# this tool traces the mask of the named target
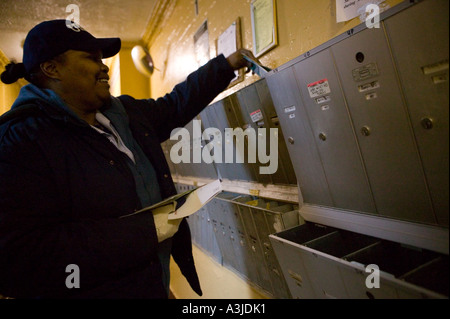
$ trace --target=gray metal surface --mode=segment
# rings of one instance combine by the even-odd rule
[[[236,93],[236,98],[239,103],[235,109],[235,113],[240,125],[243,129],[251,128],[257,133],[259,128],[265,129],[266,133],[266,154],[272,154],[276,155],[278,168],[276,172],[272,174],[259,174],[259,167],[267,166],[271,163],[261,163],[257,155],[255,165],[252,165],[256,174],[257,181],[266,184],[296,184],[296,179],[293,173],[292,163],[287,151],[281,127],[279,125],[278,117],[273,105],[271,96],[265,80],[261,80],[241,90]],[[278,132],[276,137],[278,141],[278,149],[270,149],[270,144],[269,140],[270,128],[276,128]],[[256,113],[261,114],[261,119],[256,120],[250,115]],[[258,140],[257,150],[260,148],[259,139]]]
[[[444,0],[424,1],[411,8],[392,17],[385,21],[386,32],[395,62],[411,120],[412,125],[424,168],[437,220],[439,224],[448,226],[449,222],[449,181],[448,177],[449,173],[449,72],[448,68],[449,58],[449,2]],[[427,120],[431,120],[431,125],[426,126]]]
[[[207,107],[201,114],[202,121],[205,127],[211,127],[219,129],[222,135],[222,163],[214,163],[223,179],[224,178],[231,180],[242,180],[249,181],[256,180],[256,178],[253,167],[247,163],[237,163],[236,158],[236,150],[234,150],[233,163],[225,163],[225,143],[230,143],[233,141],[227,141],[225,134],[225,128],[232,128],[241,127],[233,112],[233,106],[236,102],[233,96],[229,96],[223,100],[217,102]]]
[[[294,298],[349,298],[356,299],[367,298],[371,299],[386,298],[392,299],[413,298],[448,298],[448,261],[448,256],[415,247],[402,245],[397,243],[321,225],[308,223],[271,235],[270,238],[288,285]],[[368,265],[374,265],[378,268],[379,288],[374,288],[367,284],[369,275],[373,273],[367,270]],[[435,273],[429,274],[430,269]]]
[[[425,181],[420,159],[404,103],[389,49],[383,28],[377,29],[367,29],[331,47],[345,96],[356,133],[377,209],[379,214],[397,218],[421,222],[436,223]],[[355,79],[354,72],[371,64],[376,66],[378,73],[373,75],[364,70],[364,77]],[[372,89],[366,90],[361,87],[374,82],[379,83]],[[360,63],[357,58],[358,53],[364,54],[364,60]]]
[[[333,61],[329,50],[325,50],[293,66],[299,88],[302,93],[305,111],[308,117],[299,119],[305,121],[309,120],[316,145],[320,155],[320,161],[324,169],[333,201],[333,206],[341,208],[372,213],[377,211],[374,203],[354,131],[346,104],[342,94],[342,89],[335,71]],[[322,86],[327,90],[323,92],[314,92],[313,88]],[[322,84],[313,84],[323,80]]]
[[[332,206],[333,202],[318,151],[314,141],[314,137],[304,108],[302,99],[292,67],[274,74],[266,79],[279,119],[284,135],[288,151],[297,177],[299,188],[305,202],[321,205]]]

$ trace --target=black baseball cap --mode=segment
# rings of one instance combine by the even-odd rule
[[[121,42],[120,38],[96,38],[77,24],[69,20],[60,19],[42,22],[30,30],[25,40],[23,50],[23,62],[25,69],[28,73],[35,67],[44,62],[52,58],[69,50],[88,51],[92,51],[101,50],[104,58],[112,57],[119,52],[121,47]]]
[[[53,58],[69,50],[87,51],[88,52],[101,50],[104,59],[113,56],[119,52],[121,47],[121,42],[120,38],[96,38],[77,24],[69,20],[52,20],[40,23],[30,30],[25,40],[23,50],[23,63],[18,63],[12,62],[5,66],[5,70],[1,75],[1,80],[3,83],[10,84],[15,82],[19,79],[31,74],[31,71],[40,64]]]

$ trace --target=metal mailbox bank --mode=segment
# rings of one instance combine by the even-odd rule
[[[268,73],[266,77],[208,106],[195,120],[201,121],[201,131],[214,127],[208,134],[218,148],[211,156],[224,155],[230,142],[241,138],[245,151],[253,145],[250,136],[233,137],[226,136],[227,128],[238,129],[279,128],[275,136],[265,136],[267,142],[272,137],[278,142],[277,169],[274,174],[260,174],[260,168],[270,165],[260,159],[249,161],[249,154],[234,145],[232,163],[224,161],[209,163],[178,163],[170,168],[181,191],[213,179],[222,178],[225,191],[189,218],[195,244],[223,265],[274,298],[448,298],[449,210],[448,155],[449,143],[448,0],[403,1],[380,15],[380,28],[369,28],[363,23]],[[200,151],[206,147],[208,141],[192,139],[186,149]],[[167,157],[175,141],[168,141],[164,146]],[[192,135],[197,129],[192,121],[185,127]]]

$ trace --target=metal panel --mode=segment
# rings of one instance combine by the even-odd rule
[[[338,260],[349,254],[364,248],[374,243],[377,239],[354,233],[336,230],[325,235],[303,243],[300,248],[304,253],[304,263],[310,276],[314,279],[313,286],[317,293],[321,293],[328,298],[346,298],[350,297],[349,293],[345,288],[345,280],[340,270],[342,267]]]
[[[217,196],[207,205],[215,235],[223,257],[223,265],[234,271],[240,276],[257,285],[275,298],[292,298],[270,242],[269,235],[277,231],[283,230],[287,226],[298,225],[298,211],[293,211],[294,206],[288,203],[272,201],[267,203],[264,199],[251,196],[227,192],[223,192]],[[207,242],[202,244],[208,246]]]
[[[230,267],[234,269],[240,269],[237,265],[237,258],[235,254],[233,246],[231,242],[232,229],[230,229],[229,224],[227,220],[227,216],[229,213],[228,208],[224,205],[222,200],[216,198],[212,200],[215,204],[214,209],[210,209],[210,215],[214,229],[214,232],[223,257],[223,265]]]
[[[356,26],[318,46],[287,62],[273,70],[269,73],[269,77],[273,73],[289,68],[301,61],[307,59],[311,56],[323,50],[327,49],[333,45],[367,28],[366,23],[361,23]],[[421,2],[424,0],[404,0],[391,8],[380,13],[380,21],[384,20],[412,6],[416,5],[417,2]]]
[[[258,282],[258,268],[260,265],[253,260],[253,253],[247,239],[244,225],[241,219],[239,210],[236,204],[230,200],[240,195],[238,194],[223,192],[214,199],[214,207],[209,208],[212,223],[213,223],[216,235],[220,243],[220,249],[228,254],[228,260],[225,261],[224,264],[236,270],[238,274],[246,278],[255,283]],[[221,223],[227,226],[229,240],[223,236],[223,232],[220,231],[221,227]],[[235,259],[232,263],[229,259],[231,255],[229,250],[233,251],[233,255]]]
[[[380,278],[380,284],[379,288],[375,288],[369,289],[366,285],[366,281],[368,273],[366,273],[364,267],[360,267],[355,265],[354,267],[349,267],[341,266],[339,269],[344,282],[345,287],[348,293],[350,298],[355,299],[397,299],[398,295],[396,290],[388,280],[387,282],[384,278]]]
[[[185,175],[184,176],[202,177],[205,178],[217,179],[217,173],[213,163],[205,163],[201,155],[202,153],[202,148],[205,143],[202,139],[203,125],[199,126],[196,126],[194,131],[194,121],[190,121],[185,127],[189,132],[190,136],[189,146],[190,144],[190,163],[182,163]],[[194,151],[196,154],[200,154],[200,163],[198,163],[198,159],[196,159],[197,163],[194,162]],[[194,120],[200,120],[195,118]]]
[[[229,245],[229,249],[233,252],[234,260],[228,263],[239,273],[247,277],[247,273],[248,261],[246,258],[246,252],[244,251],[246,248],[245,242],[241,244],[241,235],[245,234],[244,228],[242,223],[241,223],[238,209],[234,203],[223,200],[220,200],[219,203],[221,210],[220,214],[222,214],[224,224],[227,229],[228,234],[227,245]]]
[[[233,180],[239,180],[252,181],[256,180],[255,174],[252,167],[244,162],[245,163],[236,163],[235,158],[232,163],[225,163],[225,143],[230,143],[233,141],[227,141],[225,137],[225,128],[235,128],[240,126],[233,112],[233,103],[235,103],[233,95],[226,98],[211,105],[204,110],[202,114],[202,121],[205,127],[212,127],[220,130],[222,137],[222,163],[215,163],[215,164],[222,178]],[[237,151],[234,147],[234,153]]]
[[[449,226],[449,178],[449,72],[448,68],[449,58],[449,2],[445,0],[430,0],[421,2],[411,8],[391,17],[385,21],[386,30],[396,65],[398,69],[401,85],[404,91],[405,97],[426,175],[437,218],[439,224]]]
[[[295,298],[313,295],[317,298],[444,298],[448,297],[448,271],[448,256],[411,246],[405,246],[394,242],[381,240],[377,238],[311,223],[307,223],[270,236],[275,251],[292,294]],[[372,271],[365,269],[369,265],[376,265],[379,270],[380,287],[376,289],[370,289],[367,285],[366,279]]]
[[[247,238],[248,246],[251,252],[251,262],[257,265],[256,270],[257,279],[255,282],[257,285],[266,290],[270,293],[273,293],[273,291],[269,272],[267,267],[265,261],[264,253],[262,249],[262,244],[260,240],[256,226],[253,221],[251,209],[247,206],[241,205],[237,205],[240,213],[241,219],[244,225],[245,229],[245,233]]]
[[[222,262],[222,258],[215,234],[213,230],[212,222],[209,213],[209,209],[213,209],[214,207],[208,204],[202,207],[200,211],[195,214],[200,216],[200,228],[201,232],[200,239],[200,246],[208,252],[210,256],[220,263]]]
[[[343,279],[336,264],[333,260],[315,252],[307,249],[300,249],[299,253],[301,257],[309,276],[312,280],[312,285],[318,298],[331,299],[341,298],[345,299],[349,297],[345,287]]]
[[[286,144],[292,161],[297,178],[300,191],[304,201],[307,203],[312,203],[321,205],[332,206],[333,202],[329,190],[328,185],[311,129],[304,109],[302,100],[292,68],[288,68],[280,72],[275,73],[266,79],[274,104],[286,140]]]
[[[236,97],[239,102],[239,109],[235,109],[235,112],[242,128],[253,128],[257,133],[259,128],[266,128],[266,153],[277,154],[278,160],[278,170],[273,174],[259,174],[259,167],[266,166],[270,163],[262,164],[257,156],[257,161],[255,168],[257,178],[259,183],[282,184],[297,184],[291,161],[289,157],[282,132],[279,126],[279,122],[277,114],[274,108],[270,93],[265,80],[263,79],[241,90],[236,93]],[[277,128],[278,150],[269,150],[269,128]]]
[[[270,238],[275,253],[280,263],[281,268],[292,296],[295,299],[310,299],[317,298],[316,294],[312,286],[312,281],[309,276],[304,265],[299,249],[286,243],[278,237],[271,235]]]
[[[235,231],[236,237],[233,242],[234,244],[234,249],[240,253],[237,254],[241,257],[240,263],[240,267],[239,271],[243,276],[247,278],[252,282],[259,283],[259,276],[258,274],[261,270],[257,269],[263,266],[259,263],[257,263],[254,257],[255,250],[251,248],[255,245],[250,240],[250,238],[246,232],[245,226],[241,216],[241,211],[237,204],[232,204],[233,208],[232,214],[230,216],[231,222],[235,225],[236,233]]]
[[[265,127],[270,128],[278,128],[278,162],[279,168],[277,173],[273,178],[272,176],[273,183],[288,184],[296,185],[297,181],[291,160],[287,148],[286,143],[282,129],[280,125],[279,119],[273,103],[267,83],[265,80],[254,83],[260,100],[263,106],[264,117],[266,118]]]
[[[233,154],[234,165],[240,165],[250,172],[252,174],[245,180],[254,181],[260,181],[259,167],[258,163],[251,163],[248,158],[251,151],[249,146],[247,137],[242,140],[238,140],[238,137],[234,137],[233,139],[225,140],[224,145],[225,148],[225,143],[234,143]],[[253,87],[250,86],[228,97],[228,102],[224,105],[223,110],[229,120],[229,124],[228,128],[245,130],[249,125],[242,110],[244,107],[238,96],[243,94],[242,92],[247,91]],[[236,147],[238,143],[243,143],[244,146],[243,153]],[[238,164],[238,156],[243,162],[242,164]],[[254,102],[258,104],[258,101]],[[225,149],[223,151],[225,155]]]
[[[381,214],[396,218],[432,223],[436,222],[432,209],[430,198],[426,186],[422,166],[409,121],[385,36],[382,28],[365,30],[332,46],[331,50],[333,54],[356,132],[378,212]]]
[[[335,284],[337,280],[341,280],[336,268],[331,266],[326,262],[318,266],[320,270],[324,271],[324,274],[320,273],[317,277],[317,270],[313,269],[317,260],[317,254],[312,255],[311,251],[304,250],[301,244],[328,235],[336,230],[331,227],[324,227],[308,223],[306,224],[283,231],[274,235],[270,235],[270,239],[272,243],[277,257],[290,290],[293,298],[324,298],[333,296],[335,297],[345,295],[341,287],[326,289],[322,289],[322,284],[326,286]],[[319,261],[323,261],[322,257]]]
[[[272,290],[273,295],[279,298],[289,298],[290,296],[283,276],[282,275],[278,262],[274,254],[273,249],[270,243],[269,236],[270,234],[275,232],[273,228],[268,225],[273,225],[273,223],[269,224],[266,219],[268,215],[273,215],[272,212],[267,211],[260,209],[254,208],[250,209],[252,216],[253,222],[256,227],[258,234],[259,241],[261,245],[261,249],[264,255],[265,265],[268,270],[272,284],[273,292]]]
[[[376,210],[364,168],[354,132],[345,103],[339,81],[335,72],[332,58],[329,50],[325,50],[294,66],[296,76],[303,98],[304,106],[310,122],[314,138],[326,176],[333,201],[334,207],[374,213]]]

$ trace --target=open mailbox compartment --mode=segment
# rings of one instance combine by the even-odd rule
[[[349,231],[313,223],[307,221],[305,224],[270,235],[273,248],[279,262],[293,298],[444,298],[448,298],[448,256],[428,250],[410,246]],[[376,267],[376,274],[372,266]]]

